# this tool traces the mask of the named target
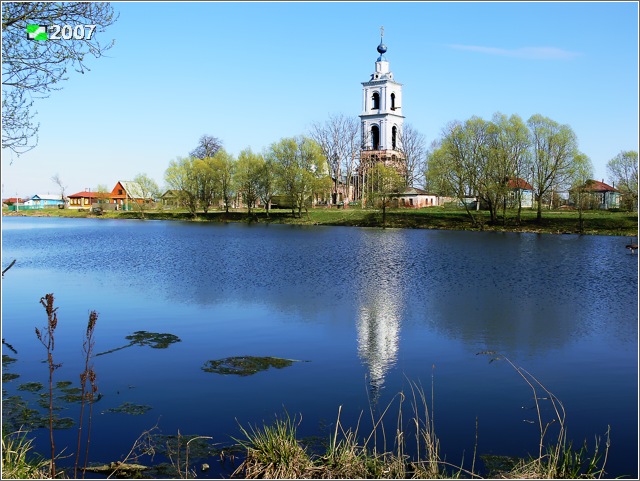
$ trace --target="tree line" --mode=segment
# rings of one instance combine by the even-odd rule
[[[542,218],[543,206],[549,205],[561,193],[569,193],[571,201],[580,211],[588,205],[593,166],[589,157],[578,149],[577,137],[570,127],[538,114],[525,121],[519,116],[496,113],[490,121],[474,116],[464,122],[454,121],[445,126],[439,139],[426,150],[424,137],[408,125],[399,144],[403,168],[398,172],[384,165],[377,166],[363,182],[361,195],[365,193],[375,205],[385,210],[394,194],[417,183],[430,193],[459,199],[475,224],[476,218],[469,208],[469,198],[476,200],[488,210],[493,223],[505,218],[506,208],[517,208],[517,221],[522,211],[522,190],[513,187],[532,187],[538,219]],[[313,123],[310,135],[284,138],[258,153],[246,148],[236,158],[224,150],[221,139],[203,134],[194,150],[187,156],[171,161],[164,177],[166,188],[174,191],[179,202],[194,215],[200,210],[206,213],[216,205],[222,204],[226,211],[237,201],[242,200],[249,212],[259,204],[264,205],[268,213],[275,198],[299,217],[314,202],[336,203],[339,189],[352,186],[359,174],[362,133],[357,118],[334,114],[325,123]],[[615,186],[623,195],[624,207],[632,209],[637,205],[638,183],[637,151],[622,151],[608,163],[607,168]],[[149,192],[160,194],[154,183],[143,174],[135,178]]]
[[[474,116],[464,122],[456,121],[450,122],[443,130],[440,138],[433,143],[426,156],[425,183],[426,190],[439,195],[455,197],[464,205],[475,224],[475,218],[469,210],[468,198],[475,198],[489,210],[491,221],[496,223],[501,208],[504,216],[507,206],[517,206],[519,220],[522,207],[521,189],[512,189],[525,181],[532,187],[534,197],[537,202],[537,219],[541,220],[543,205],[549,204],[558,192],[570,192],[575,202],[581,206],[593,174],[593,166],[590,158],[578,149],[577,137],[569,125],[559,123],[539,114],[532,115],[525,123],[520,116],[495,113],[490,121]],[[608,170],[616,185],[631,205],[637,205],[637,152],[622,152],[608,163]]]
[[[165,172],[165,182],[168,188],[174,191],[178,199],[194,216],[199,209],[206,213],[216,203],[222,203],[227,213],[235,198],[241,198],[250,212],[260,201],[267,209],[267,214],[276,194],[283,196],[293,215],[302,216],[302,209],[307,209],[311,201],[325,198],[332,185],[328,164],[319,144],[314,140],[305,136],[286,138],[274,143],[262,153],[255,153],[249,147],[240,152],[237,159],[223,148],[220,140],[205,134],[200,140],[198,147],[187,157],[180,157],[170,162]],[[213,147],[209,149],[204,148],[205,144]]]

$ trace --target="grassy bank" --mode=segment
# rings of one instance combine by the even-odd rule
[[[398,393],[377,415],[370,411],[372,430],[362,432],[361,419],[356,426],[345,426],[341,420],[341,407],[327,437],[299,438],[297,430],[302,421],[302,415],[292,417],[285,412],[273,422],[239,428],[240,436],[236,444],[215,449],[206,442],[211,436],[172,436],[173,444],[164,451],[170,462],[153,465],[138,464],[151,453],[162,453],[162,446],[154,442],[150,434],[157,426],[141,435],[123,461],[89,466],[87,472],[101,473],[110,477],[177,478],[185,479],[197,477],[200,470],[210,469],[208,463],[218,458],[223,466],[228,462],[235,468],[229,477],[239,479],[565,479],[598,479],[606,476],[605,470],[610,444],[608,431],[604,440],[597,437],[594,444],[575,447],[567,438],[564,407],[558,399],[524,370],[514,365],[514,369],[530,384],[536,402],[540,431],[539,445],[531,445],[532,453],[524,458],[511,456],[485,455],[477,452],[478,437],[471,459],[462,459],[459,464],[447,460],[440,450],[440,441],[434,430],[433,387],[431,397],[416,383],[411,383],[406,391]],[[32,443],[24,432],[3,435],[3,478],[26,479],[50,479],[47,460],[31,452]],[[552,420],[542,415],[541,402],[550,403],[555,416]],[[61,468],[58,477],[65,478],[71,473]]]
[[[566,234],[606,235],[636,237],[638,233],[638,217],[636,212],[588,211],[583,213],[583,231],[579,227],[579,212],[568,210],[544,210],[541,222],[536,221],[536,212],[529,209],[523,210],[518,223],[516,210],[507,211],[505,219],[492,224],[487,211],[472,212],[476,222],[472,221],[464,209],[425,208],[416,210],[402,209],[392,209],[387,211],[386,220],[386,228],[405,228],[515,232]],[[249,222],[303,225],[382,227],[382,212],[378,210],[354,208],[342,209],[317,208],[309,210],[308,214],[303,213],[301,218],[293,217],[290,210],[272,210],[268,216],[264,210],[255,210],[250,217],[245,210],[219,211],[198,214],[195,218],[185,210],[149,210],[144,213],[145,219],[160,220],[173,220],[209,222]],[[16,213],[3,209],[3,215],[50,216],[83,218],[81,217],[97,217],[89,212],[80,212],[69,209],[51,209],[24,211]],[[118,212],[106,212],[98,217],[105,218],[136,219],[141,217],[139,211]]]

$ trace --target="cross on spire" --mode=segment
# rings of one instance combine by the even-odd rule
[[[384,26],[382,26],[380,27],[381,35],[381,39],[383,38],[384,34]]]

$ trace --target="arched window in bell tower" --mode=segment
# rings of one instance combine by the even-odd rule
[[[392,128],[392,149],[395,150],[396,150],[397,146],[397,128],[398,127],[394,126]]]
[[[379,143],[380,137],[379,132],[379,128],[376,124],[371,127],[371,139],[372,143],[371,143],[373,151],[374,150],[379,150]]]
[[[392,93],[391,96],[391,110],[395,110],[396,109],[395,102],[395,93]]]
[[[379,94],[376,92],[374,92],[372,96],[372,109],[379,109],[380,99]]]

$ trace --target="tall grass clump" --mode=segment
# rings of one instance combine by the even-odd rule
[[[498,354],[494,351],[485,351],[478,354],[492,355],[491,361],[504,361],[509,364],[531,389],[535,407],[539,432],[539,441],[536,454],[530,454],[527,459],[520,459],[510,471],[506,477],[514,478],[563,479],[588,478],[600,478],[604,475],[610,445],[609,428],[607,430],[604,452],[601,452],[601,440],[596,436],[594,451],[590,454],[586,440],[580,449],[575,449],[572,442],[567,439],[566,413],[563,403],[534,376],[525,369],[517,365],[506,356]],[[551,408],[552,415],[550,419],[544,417],[542,409],[542,403],[547,403]],[[552,426],[556,429],[557,433],[549,440]]]
[[[418,478],[429,479],[451,477],[447,469],[453,467],[453,477],[459,477],[463,473],[473,476],[473,473],[440,460],[439,441],[433,428],[434,416],[428,405],[427,396],[422,388],[414,383],[410,383],[411,419],[405,424],[403,409],[408,397],[402,392],[398,393],[377,416],[370,408],[372,427],[361,434],[362,412],[355,427],[346,427],[341,420],[342,406],[338,409],[337,418],[323,453],[319,454],[309,454],[306,447],[296,438],[297,423],[288,416],[283,419],[277,419],[273,425],[260,428],[254,427],[247,429],[240,427],[245,439],[239,442],[246,451],[246,458],[232,475],[248,478],[282,478],[363,479],[369,478],[386,479]],[[386,420],[392,416],[394,405],[398,405],[395,419]]]
[[[586,442],[577,450],[568,439],[565,409],[561,401],[530,373],[507,358],[490,351],[481,353],[493,355],[491,361],[506,361],[532,389],[539,432],[539,440],[532,454],[525,458],[517,458],[506,467],[486,473],[475,472],[478,440],[476,419],[476,440],[470,469],[464,468],[464,460],[458,465],[450,463],[441,457],[440,444],[435,428],[433,375],[430,399],[420,384],[409,382],[409,388],[397,394],[377,415],[370,406],[372,427],[361,434],[362,412],[354,427],[346,427],[341,420],[343,406],[339,406],[337,419],[330,433],[324,454],[312,454],[296,436],[297,423],[288,416],[262,428],[241,429],[246,439],[239,442],[246,450],[246,458],[233,475],[247,478],[398,479],[435,479],[480,478],[484,475],[500,478],[523,479],[553,479],[600,478],[604,476],[609,446],[609,434],[607,430],[604,451],[597,437],[594,451],[589,450]],[[551,407],[549,417],[544,408]]]
[[[246,458],[231,476],[233,477],[242,473],[243,477],[250,479],[264,478],[277,479],[290,479],[316,477],[312,475],[313,465],[306,451],[297,440],[296,431],[301,419],[296,423],[296,418],[292,419],[286,414],[283,419],[277,419],[273,425],[260,427],[255,426],[248,429],[240,427],[241,432],[245,436],[245,440],[236,440],[246,451]]]
[[[33,440],[27,438],[27,433],[21,430],[13,433],[2,434],[2,479],[42,479],[47,477],[49,461],[40,457],[31,454]]]

